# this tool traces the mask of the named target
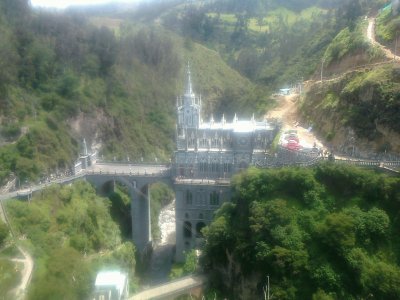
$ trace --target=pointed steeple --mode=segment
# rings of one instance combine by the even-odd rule
[[[192,95],[193,93],[191,79],[190,65],[188,61],[187,68],[187,73],[186,77],[187,76],[186,80],[185,95]]]
[[[88,151],[86,141],[84,137],[83,142],[83,153],[85,156],[88,155]]]

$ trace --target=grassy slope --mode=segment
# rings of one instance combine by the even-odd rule
[[[400,151],[398,136],[400,132],[399,121],[400,102],[398,96],[400,91],[399,68],[391,65],[387,65],[368,71],[362,71],[351,73],[336,82],[325,83],[322,89],[317,84],[308,92],[302,105],[303,114],[306,119],[314,124],[317,131],[335,146],[344,146],[350,137],[349,128],[355,132],[355,138],[368,143],[369,152],[380,152],[391,151],[395,153]],[[357,147],[361,146],[359,141]]]
[[[394,46],[393,44],[396,38],[398,38],[398,32],[400,28],[400,15],[394,16],[392,14],[391,9],[386,9],[381,11],[377,17],[376,24],[376,36],[379,41],[384,44],[388,46]]]
[[[400,133],[396,116],[399,109],[399,102],[396,96],[399,90],[398,69],[390,65],[369,69],[360,69],[332,82],[326,82],[322,88],[317,84],[312,87],[306,95],[302,104],[302,110],[304,118],[311,123],[320,134],[324,138],[336,148],[343,147],[350,147],[350,138],[357,139],[357,146],[361,152],[367,151],[371,153],[376,152],[391,151],[396,152],[400,151],[397,135]],[[334,77],[360,65],[365,65],[386,60],[379,50],[368,43],[365,36],[367,21],[359,21],[352,32],[346,27],[335,37],[327,48],[324,55],[325,63],[325,75]],[[351,136],[349,129],[354,130],[355,136]]]
[[[111,203],[108,199],[96,196],[94,188],[85,182],[77,182],[70,186],[52,186],[35,196],[29,205],[16,200],[11,200],[6,203],[8,214],[14,230],[18,236],[25,235],[24,245],[31,250],[35,263],[35,268],[28,296],[29,299],[54,299],[62,296],[69,299],[76,299],[87,298],[92,288],[95,275],[99,269],[117,267],[126,271],[133,277],[135,268],[134,247],[131,243],[123,241],[120,229],[117,223],[113,221],[110,211]]]

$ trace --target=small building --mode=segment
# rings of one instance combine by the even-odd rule
[[[282,88],[279,90],[279,94],[282,95],[290,95],[291,91],[291,89],[289,88]]]
[[[127,274],[119,271],[102,271],[97,274],[95,285],[95,289],[91,298],[94,300],[120,300],[127,299],[129,294],[129,289],[128,278]]]

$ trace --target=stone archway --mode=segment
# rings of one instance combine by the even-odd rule
[[[183,234],[184,238],[192,238],[192,226],[191,222],[187,221],[186,220],[183,224]]]
[[[196,238],[203,238],[203,233],[200,231],[207,225],[202,221],[198,222],[197,221],[196,228]]]
[[[137,178],[130,176],[117,176],[110,174],[88,174],[85,179],[94,185],[99,193],[103,192],[112,185],[118,182],[127,187],[128,192],[131,200],[131,208],[130,212],[131,216],[132,232],[132,239],[137,249],[141,252],[145,249],[152,240],[151,232],[150,211],[150,199],[149,186],[152,182],[146,178]]]

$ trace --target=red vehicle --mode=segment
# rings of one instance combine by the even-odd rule
[[[291,139],[291,141],[290,139],[286,145],[286,147],[287,149],[297,151],[301,149],[301,145],[298,142],[298,141]]]

